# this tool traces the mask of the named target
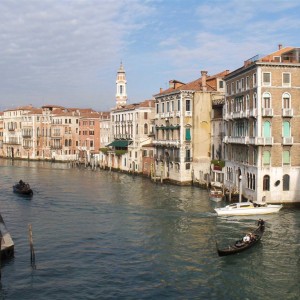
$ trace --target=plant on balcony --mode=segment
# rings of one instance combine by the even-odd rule
[[[128,150],[115,150],[115,154],[116,156],[120,156],[128,152],[126,151]]]
[[[214,167],[215,170],[223,170],[221,169],[225,167],[225,161],[221,160],[212,160],[211,163]]]
[[[100,151],[105,154],[107,154],[107,153],[109,149],[107,148],[99,148],[99,152]]]

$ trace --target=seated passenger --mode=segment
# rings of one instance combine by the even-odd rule
[[[248,243],[246,242],[250,242],[250,237],[248,233],[247,235],[243,237],[243,242]]]

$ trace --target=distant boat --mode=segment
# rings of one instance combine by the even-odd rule
[[[1,215],[0,216],[0,232],[2,237],[1,240],[1,252],[0,250],[1,255],[1,259],[5,259],[12,258],[14,255],[14,244],[12,239],[7,229],[3,219]]]
[[[223,191],[221,189],[211,188],[209,194],[209,198],[211,201],[218,202],[222,201],[224,197]]]
[[[14,192],[19,194],[22,195],[32,196],[33,194],[33,193],[32,189],[31,189],[29,184],[24,182],[21,179],[18,183],[13,186],[13,190]]]
[[[241,215],[257,215],[274,213],[278,213],[281,208],[283,207],[282,205],[262,204],[258,204],[251,202],[241,202],[237,203],[233,203],[224,207],[220,208],[216,208],[214,209],[216,212],[218,216]]]
[[[225,256],[235,254],[241,252],[250,248],[258,242],[261,238],[264,232],[265,228],[265,223],[262,219],[258,221],[258,226],[254,231],[247,235],[249,237],[248,241],[247,241],[243,239],[236,241],[234,244],[222,249],[219,249],[217,244],[217,251],[219,256]]]

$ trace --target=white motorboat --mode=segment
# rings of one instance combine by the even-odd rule
[[[215,202],[219,202],[223,200],[224,196],[223,192],[222,191],[222,190],[215,189],[211,189],[209,195],[209,199]]]
[[[280,205],[266,204],[258,204],[250,202],[241,202],[237,203],[234,203],[221,208],[216,208],[214,209],[216,212],[218,216],[243,215],[257,215],[275,213],[279,212],[279,210],[283,207],[280,203]]]

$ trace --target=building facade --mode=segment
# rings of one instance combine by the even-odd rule
[[[207,76],[207,71],[202,71],[200,78],[187,84],[174,80],[170,80],[168,89],[155,95],[156,104],[155,127],[155,137],[153,141],[155,148],[155,174],[163,179],[182,184],[189,184],[194,181],[201,183],[209,180],[211,160],[211,127],[212,99],[223,99],[224,93],[223,77],[228,74],[228,70],[213,76]]]
[[[225,183],[228,189],[242,189],[243,196],[253,201],[274,203],[279,202],[293,202],[300,198],[300,133],[299,129],[300,115],[299,101],[300,97],[300,48],[288,47],[284,49],[280,45],[278,50],[267,56],[256,56],[244,62],[243,66],[225,77],[226,87],[226,99],[224,109],[224,118],[226,123],[224,136],[226,168]]]

